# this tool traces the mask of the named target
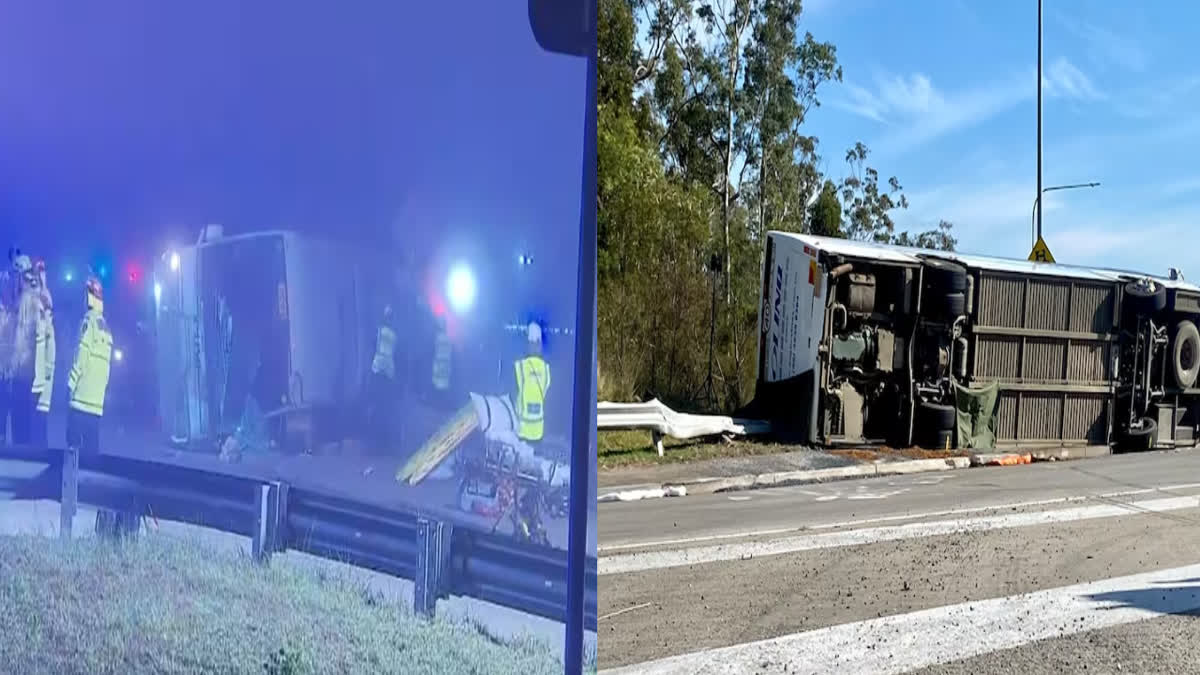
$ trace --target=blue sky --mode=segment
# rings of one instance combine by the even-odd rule
[[[845,80],[820,91],[822,106],[808,117],[808,132],[819,137],[824,171],[837,177],[845,173],[844,150],[860,139],[873,150],[868,164],[899,178],[912,205],[896,217],[901,229],[925,229],[943,218],[954,222],[962,251],[1024,257],[1029,253],[1031,208],[1036,189],[1036,2],[988,2],[981,0],[808,0],[801,28],[836,45]],[[1101,187],[1048,194],[1043,222],[1046,239],[1058,262],[1123,267],[1159,273],[1174,265],[1200,280],[1200,168],[1195,161],[1200,119],[1192,110],[1200,96],[1200,68],[1194,67],[1188,42],[1200,8],[1181,3],[1130,3],[1047,0],[1044,5],[1044,186],[1099,181]]]

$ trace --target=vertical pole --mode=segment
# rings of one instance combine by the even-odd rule
[[[595,508],[596,486],[587,478],[596,465],[595,442],[596,417],[594,379],[580,375],[594,372],[597,352],[587,342],[596,337],[596,217],[597,207],[596,150],[596,84],[597,80],[596,19],[597,2],[582,2],[590,44],[586,68],[582,186],[575,333],[573,380],[571,439],[571,473],[568,524],[564,672],[572,675],[583,672],[583,649],[586,606],[586,572],[590,541],[594,536],[595,524],[590,517]]]
[[[414,579],[414,609],[416,613],[431,619],[435,617],[437,600],[443,593],[443,579],[449,550],[451,527],[447,524],[424,517],[418,519],[417,538],[417,558]]]
[[[71,540],[73,522],[77,507],[78,487],[78,465],[79,453],[77,448],[69,447],[63,452],[61,475],[60,510],[60,538],[64,540]]]
[[[1043,141],[1043,91],[1042,73],[1043,51],[1042,4],[1042,0],[1038,0],[1038,22],[1037,83],[1037,197],[1039,201],[1043,191],[1043,153],[1042,149]],[[1042,239],[1042,209],[1037,207],[1037,239]]]

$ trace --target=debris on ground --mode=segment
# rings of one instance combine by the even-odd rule
[[[970,454],[965,450],[929,450],[915,447],[903,449],[892,448],[887,446],[870,448],[857,448],[833,450],[829,454],[861,462],[869,463],[885,461],[895,461],[913,459],[942,459],[967,456]]]

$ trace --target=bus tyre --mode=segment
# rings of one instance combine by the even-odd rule
[[[1126,309],[1136,316],[1154,315],[1166,308],[1166,288],[1157,282],[1151,281],[1144,283],[1140,281],[1133,281],[1126,284],[1124,288],[1124,300]]]
[[[924,280],[926,287],[938,293],[964,293],[967,286],[967,275],[966,268],[955,263],[935,258],[925,258]]]
[[[1152,417],[1143,417],[1141,428],[1127,427],[1125,431],[1125,445],[1127,449],[1133,451],[1150,450],[1154,448],[1157,432],[1157,423]]]
[[[957,417],[955,408],[951,405],[945,405],[928,402],[920,402],[920,413],[918,418],[921,422],[931,433],[944,430],[953,430],[956,425]]]
[[[935,450],[946,450],[954,448],[954,429],[939,429],[937,430],[931,430],[928,434],[928,439],[926,449]]]
[[[946,293],[941,302],[942,315],[951,319],[955,319],[965,314],[965,295],[960,292]]]
[[[1183,320],[1177,324],[1172,345],[1172,366],[1175,383],[1184,390],[1190,388],[1195,384],[1200,373],[1200,333],[1194,323],[1188,320]]]

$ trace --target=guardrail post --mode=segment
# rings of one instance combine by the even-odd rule
[[[120,511],[109,509],[98,509],[96,515],[96,534],[101,537],[117,540],[136,537],[140,528],[140,514],[132,511]]]
[[[417,557],[414,584],[414,612],[432,619],[435,615],[437,599],[442,595],[443,584],[442,580],[447,564],[452,525],[435,520],[423,517],[418,519],[417,536]]]
[[[267,563],[272,553],[283,551],[283,524],[286,511],[286,502],[287,484],[273,482],[260,485],[257,491],[258,505],[255,530],[252,541],[252,556],[258,562]]]
[[[63,452],[61,470],[60,515],[60,538],[64,540],[71,540],[73,521],[77,510],[78,496],[78,479],[79,455],[78,448],[68,448]]]

